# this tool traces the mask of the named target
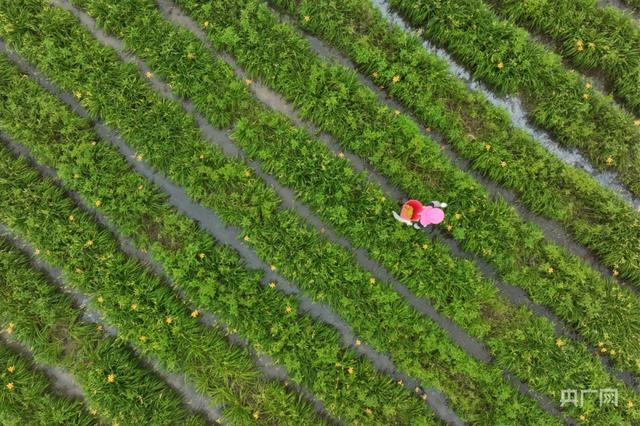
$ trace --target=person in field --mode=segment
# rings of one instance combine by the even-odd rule
[[[409,226],[413,225],[414,228],[421,229],[428,227],[430,225],[440,224],[444,219],[445,215],[443,209],[447,207],[447,204],[439,201],[432,201],[426,205],[423,205],[419,200],[411,199],[403,204],[399,216],[394,210],[393,215],[395,219]]]

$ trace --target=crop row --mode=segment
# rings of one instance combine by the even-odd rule
[[[159,188],[135,174],[115,148],[103,143],[92,145],[97,138],[86,120],[75,117],[65,106],[13,69],[6,67],[4,71],[7,78],[2,86],[4,108],[0,109],[0,128],[28,147],[39,162],[55,168],[65,183],[92,203],[100,199],[99,210],[140,248],[150,253],[172,279],[200,308],[215,312],[230,328],[242,334],[261,353],[266,353],[284,365],[294,381],[304,383],[325,405],[327,410],[346,421],[374,421],[390,424],[412,421],[430,423],[431,414],[419,399],[409,394],[389,378],[377,373],[369,363],[353,351],[341,347],[340,337],[334,329],[312,321],[308,316],[297,314],[298,305],[293,297],[286,296],[277,289],[260,285],[262,274],[256,271],[247,271],[236,253],[225,247],[217,245],[215,240],[192,221],[170,208]],[[142,304],[134,301],[139,312]]]
[[[567,357],[565,362],[542,355],[558,346],[550,323],[533,316],[530,312],[516,310],[497,297],[495,288],[488,282],[482,280],[469,264],[452,260],[439,244],[429,251],[426,263],[430,268],[424,269],[425,259],[422,247],[428,240],[407,229],[390,231],[395,225],[388,212],[395,207],[395,203],[383,199],[383,194],[372,186],[367,186],[362,176],[356,176],[344,161],[332,156],[324,148],[295,130],[289,122],[265,111],[254,111],[248,120],[241,120],[231,137],[258,160],[266,171],[275,174],[284,184],[289,186],[327,221],[361,247],[365,248],[390,269],[419,296],[427,296],[442,310],[482,339],[489,337],[501,367],[509,368],[536,388],[552,394],[573,375],[569,370],[556,368],[570,360],[581,359],[584,382],[605,383],[608,379],[597,359],[593,358],[582,348],[561,340],[560,357]],[[162,74],[170,75],[171,86],[183,88],[180,94],[194,101],[208,118],[215,119],[216,110],[208,107],[207,98],[215,87],[203,87],[199,76],[208,74],[206,67],[192,68],[188,74],[179,73],[181,63],[154,51],[149,46],[162,46],[163,41],[149,34],[165,34],[169,32],[161,23],[148,18],[132,21],[127,19],[129,8],[142,9],[144,4],[132,4],[127,7],[109,9],[109,15],[102,13],[101,1],[84,1],[83,3],[103,26],[122,36],[130,48],[138,52],[151,64],[162,63]],[[534,367],[521,368],[513,361],[530,354],[537,345],[541,356],[533,361]],[[453,276],[472,290],[453,287],[424,285],[428,282],[445,282]],[[513,341],[519,335],[527,354],[513,350]],[[143,41],[133,37],[137,34],[144,34],[152,40]],[[168,36],[163,43],[174,46],[178,43]],[[545,330],[546,340],[541,337],[540,330]],[[590,374],[584,374],[587,364]],[[522,324],[514,329],[512,323]],[[531,337],[537,334],[538,341]]]
[[[81,402],[68,397],[60,396],[50,392],[52,385],[43,372],[33,369],[26,357],[16,353],[0,342],[0,424],[7,426],[17,426],[26,424],[39,425],[74,426],[95,425],[96,421],[88,413],[83,411],[83,406]]]
[[[168,385],[141,366],[136,356],[115,339],[98,331],[96,326],[82,321],[78,311],[74,309],[69,297],[60,292],[41,274],[31,268],[28,257],[0,240],[0,322],[5,330],[10,330],[10,336],[32,351],[36,362],[61,368],[70,372],[83,391],[88,413],[107,423],[136,424],[153,419],[154,424],[163,425],[183,424],[188,425],[204,424],[203,420],[192,416],[184,409],[182,400]]]
[[[480,0],[461,2],[448,0],[437,2],[390,0],[391,5],[407,17],[412,24],[422,30],[425,38],[445,47],[455,58],[472,70],[474,75],[504,93],[521,95],[533,121],[539,126],[554,134],[558,142],[568,147],[579,147],[597,168],[617,170],[620,178],[637,197],[640,192],[640,129],[631,115],[626,113],[598,91],[581,75],[566,70],[557,55],[547,52],[543,46],[530,40],[527,33],[511,23],[500,19]]]
[[[535,4],[522,2],[515,0],[487,0],[498,14],[532,31],[541,33],[550,38],[563,56],[580,69],[596,72],[601,71],[611,85],[613,93],[636,115],[640,114],[640,26],[633,18],[614,8],[599,8],[593,0],[564,0]]]
[[[195,313],[176,298],[167,286],[137,263],[129,259],[120,251],[114,238],[95,224],[94,219],[84,213],[57,187],[47,179],[42,180],[22,159],[15,159],[2,147],[0,187],[3,205],[0,221],[21,238],[34,246],[48,263],[63,270],[65,283],[92,297],[91,307],[103,313],[108,324],[118,328],[122,341],[127,341],[141,353],[160,361],[163,369],[173,372],[182,373],[215,403],[225,404],[225,419],[236,424],[252,424],[256,415],[261,422],[270,423],[279,418],[290,420],[290,424],[318,424],[319,420],[313,418],[313,410],[293,395],[284,392],[284,388],[273,382],[263,382],[258,378],[260,374],[247,353],[230,345],[220,330],[200,325]]]
[[[565,164],[541,146],[528,134],[512,126],[508,115],[502,110],[493,106],[480,94],[467,90],[464,84],[450,73],[446,63],[423,48],[419,40],[398,28],[390,28],[384,19],[367,0],[358,0],[337,3],[331,0],[301,1],[273,0],[272,2],[296,18],[303,29],[329,42],[347,55],[364,74],[417,115],[425,124],[442,135],[458,154],[470,161],[470,166],[496,182],[517,192],[521,200],[531,211],[561,223],[575,239],[590,249],[618,276],[640,286],[640,251],[632,249],[640,247],[640,216],[620,198],[603,187],[585,172]],[[393,83],[394,75],[401,76],[401,81]],[[304,16],[313,17],[307,21]],[[342,29],[352,28],[353,32]]]
[[[502,419],[525,418],[554,422],[535,403],[517,392],[513,386],[504,382],[500,369],[477,362],[452,343],[435,324],[420,315],[396,293],[383,283],[372,285],[369,274],[358,268],[352,254],[325,239],[318,231],[309,227],[291,211],[278,209],[280,201],[272,189],[248,174],[246,164],[226,158],[216,147],[201,139],[194,120],[183,112],[178,104],[163,100],[147,86],[132,68],[119,62],[114,53],[93,40],[69,14],[58,9],[34,8],[30,14],[11,13],[11,8],[2,8],[9,15],[14,30],[6,36],[14,46],[66,90],[78,92],[85,107],[122,133],[130,145],[145,159],[182,187],[196,201],[213,210],[228,224],[240,227],[249,244],[255,248],[259,256],[303,289],[330,306],[353,327],[356,334],[378,351],[390,353],[392,359],[401,370],[425,384],[441,389],[450,397],[455,410],[469,419]],[[193,45],[190,39],[182,39],[187,43],[173,45],[172,50],[182,59]],[[147,19],[157,16],[159,29],[164,21],[150,1],[154,16],[138,9],[137,15]],[[165,37],[172,33],[188,35],[185,31],[153,31],[154,37]],[[103,205],[109,205],[113,195],[106,192],[105,184]],[[41,55],[43,38],[47,40],[47,58]],[[26,25],[29,29],[29,37],[21,37]],[[57,31],[47,31],[47,25],[56,25]],[[109,90],[99,90],[108,81]]]
[[[580,259],[547,242],[540,231],[521,221],[513,209],[504,200],[490,201],[486,193],[479,185],[449,162],[436,145],[421,135],[418,128],[408,119],[379,105],[374,94],[357,83],[352,72],[322,62],[310,52],[308,44],[292,28],[279,23],[270,11],[258,3],[225,4],[224,8],[209,2],[197,5],[189,0],[180,0],[181,4],[193,14],[204,27],[206,22],[210,38],[219,46],[232,53],[252,76],[260,76],[263,81],[284,95],[300,109],[300,113],[337,138],[343,147],[368,160],[394,184],[408,194],[423,200],[439,199],[449,202],[451,211],[445,224],[451,236],[460,241],[463,248],[489,260],[499,271],[505,281],[519,285],[530,293],[534,302],[552,307],[558,316],[574,327],[594,345],[600,342],[608,342],[617,354],[614,359],[619,365],[640,372],[640,349],[637,336],[640,332],[640,324],[634,314],[640,307],[639,299],[630,291],[605,278],[589,267]],[[260,33],[260,39],[251,36]],[[369,202],[379,204],[377,199]]]

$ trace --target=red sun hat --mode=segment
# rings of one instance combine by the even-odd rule
[[[404,219],[415,221],[419,220],[423,207],[422,203],[418,200],[410,199],[403,205],[401,211],[400,216]]]

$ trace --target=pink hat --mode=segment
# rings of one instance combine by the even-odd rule
[[[438,224],[443,221],[445,216],[443,210],[430,206],[426,206],[421,210],[420,219],[420,225],[425,226],[432,224]]]

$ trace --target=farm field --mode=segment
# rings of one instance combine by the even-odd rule
[[[0,0],[0,425],[640,425],[640,5],[637,1],[377,0]],[[444,212],[444,220],[417,224],[428,210]],[[410,223],[406,201],[419,199],[424,204]]]

